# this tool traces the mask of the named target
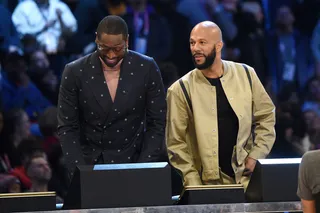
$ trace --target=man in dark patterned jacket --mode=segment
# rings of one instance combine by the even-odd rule
[[[71,175],[76,165],[93,164],[99,164],[103,163],[110,164],[144,162],[158,161],[163,149],[166,113],[165,93],[160,72],[156,62],[150,57],[128,50],[128,28],[124,20],[117,16],[107,16],[99,23],[96,34],[97,51],[71,63],[66,65],[61,82],[58,107],[58,131],[67,166]]]

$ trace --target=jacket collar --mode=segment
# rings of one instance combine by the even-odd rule
[[[197,69],[195,69],[195,72],[197,77],[201,82],[211,86],[210,82],[207,79],[204,75],[201,70]],[[223,68],[223,72],[224,70],[223,77],[222,75],[221,80],[225,80],[228,77],[229,73],[229,67],[228,63],[224,60],[222,60]]]

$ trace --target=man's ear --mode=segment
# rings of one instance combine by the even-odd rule
[[[95,34],[96,35],[95,37],[95,41],[96,43],[98,39],[98,35],[96,31]]]
[[[129,33],[126,40],[126,46],[128,50],[129,44]]]
[[[219,41],[216,45],[216,52],[221,52],[224,45],[225,44],[221,41]]]

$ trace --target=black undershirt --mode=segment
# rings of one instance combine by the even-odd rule
[[[219,165],[222,171],[226,174],[232,177],[234,176],[234,172],[231,165],[231,160],[233,151],[233,147],[236,145],[238,130],[238,126],[239,126],[237,117],[230,105],[222,87],[221,83],[220,78],[207,78],[211,85],[216,87],[217,114],[218,120],[218,135],[219,139],[218,144],[219,144],[218,148],[219,158]]]

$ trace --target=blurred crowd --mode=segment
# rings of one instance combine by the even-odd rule
[[[0,192],[29,192],[56,191],[58,195],[57,202],[61,202],[66,194],[68,179],[56,130],[57,126],[57,100],[61,75],[66,64],[80,57],[95,51],[95,30],[101,19],[109,14],[122,16],[129,26],[129,49],[154,57],[161,70],[164,84],[166,89],[177,79],[193,69],[189,45],[189,37],[192,27],[200,21],[210,20],[218,24],[222,30],[224,43],[223,59],[246,63],[254,68],[277,107],[276,142],[270,156],[276,158],[299,157],[308,150],[320,149],[320,94],[320,0],[315,0],[0,0],[0,157]],[[139,36],[146,38],[146,45],[139,44]]]

